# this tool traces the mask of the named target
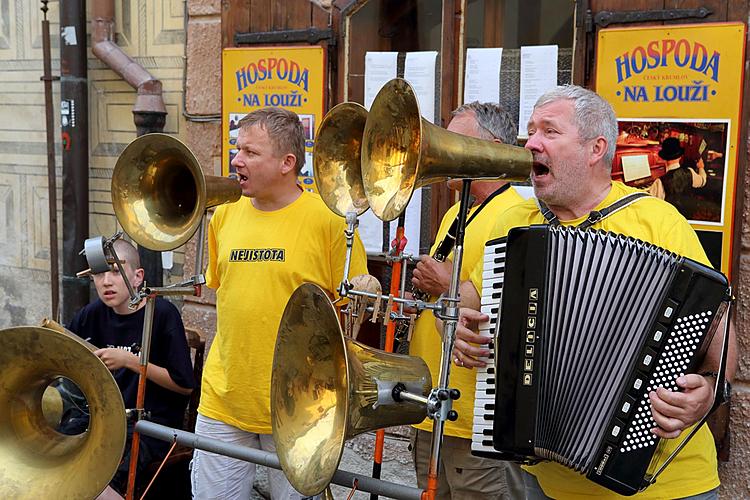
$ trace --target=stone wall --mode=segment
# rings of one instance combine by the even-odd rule
[[[196,155],[206,175],[220,175],[221,147],[221,4],[220,0],[188,0],[187,5],[188,13],[186,51],[186,72],[185,95],[187,128],[186,126],[186,142]],[[205,286],[201,297],[186,297],[183,307],[183,317],[185,324],[196,328],[207,340],[207,347],[214,338],[216,321],[215,306],[215,293]],[[196,274],[195,260],[197,236],[186,245],[185,276]],[[208,260],[207,249],[204,253],[204,261]]]

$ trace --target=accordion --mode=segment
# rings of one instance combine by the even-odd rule
[[[481,310],[491,317],[480,329],[480,334],[494,336],[487,368],[478,371],[472,444],[473,454],[523,462],[552,460],[585,475],[590,480],[623,495],[631,495],[648,486],[657,461],[660,439],[649,431],[655,427],[648,394],[659,386],[676,391],[676,378],[697,368],[726,307],[729,290],[726,278],[713,269],[640,240],[606,232],[544,225],[512,229],[507,237],[486,242]]]

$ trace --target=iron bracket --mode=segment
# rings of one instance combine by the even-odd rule
[[[325,29],[311,28],[306,29],[290,30],[284,30],[268,32],[244,33],[235,33],[234,40],[236,45],[250,45],[305,42],[311,44],[316,44],[324,40],[328,41],[329,45],[335,45],[336,40],[332,29],[328,28]]]
[[[601,28],[609,26],[611,24],[627,24],[660,21],[671,21],[685,19],[703,19],[713,13],[707,6],[694,9],[676,9],[628,11],[601,11],[596,13],[593,18],[593,22],[596,26]],[[593,26],[587,22],[587,29],[593,29]]]

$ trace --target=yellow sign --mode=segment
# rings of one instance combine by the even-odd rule
[[[735,210],[735,197],[745,42],[745,25],[741,23],[678,25],[601,30],[599,34],[596,73],[596,91],[612,104],[619,120],[619,133],[612,177],[643,188],[675,205],[696,230],[712,263],[726,274],[730,273]]]
[[[239,121],[246,114],[254,110],[269,106],[285,108],[298,114],[305,133],[305,164],[299,179],[302,187],[316,192],[313,176],[312,153],[317,127],[323,118],[325,91],[325,55],[322,46],[303,47],[228,48],[222,51],[222,174],[226,176],[233,173],[231,162],[237,152],[236,142],[239,131]]]

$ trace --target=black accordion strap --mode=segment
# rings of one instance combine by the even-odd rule
[[[432,257],[439,262],[444,262],[447,257],[454,248],[459,213],[455,219],[454,219],[445,236],[436,249]],[[466,223],[467,228],[471,222],[492,199],[508,190],[512,186],[508,183],[498,188],[486,198],[472,214],[468,219]]]
[[[577,228],[584,230],[589,228],[605,218],[637,201],[642,198],[650,196],[647,192],[635,192],[627,195],[619,199],[610,205],[598,211],[595,210],[590,213],[586,220],[577,226]],[[550,225],[557,226],[560,222],[558,218],[541,199],[537,199],[537,204],[542,214]]]

